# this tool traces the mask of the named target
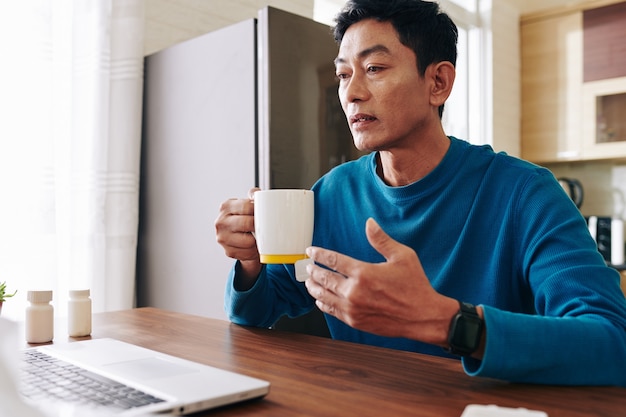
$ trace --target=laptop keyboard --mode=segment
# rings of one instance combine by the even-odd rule
[[[69,402],[82,406],[99,408],[104,407],[112,409],[125,410],[152,404],[163,402],[163,400],[143,392],[81,368],[38,351],[32,349],[23,351],[24,357],[20,374],[20,390],[23,395],[33,401],[47,400]]]

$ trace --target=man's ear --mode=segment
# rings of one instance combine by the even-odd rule
[[[431,106],[438,107],[445,103],[451,93],[456,74],[454,66],[448,61],[444,61],[430,65],[427,71],[427,76],[430,76],[432,83],[430,98]]]

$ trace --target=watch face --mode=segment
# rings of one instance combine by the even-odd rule
[[[454,346],[461,350],[472,352],[476,350],[480,341],[482,322],[480,318],[476,317],[476,318],[462,314],[458,319],[453,334],[452,342]]]
[[[460,311],[453,320],[450,331],[449,340],[449,347],[448,351],[454,354],[463,356],[470,355],[478,349],[480,342],[484,325],[482,319],[478,316],[468,312]]]

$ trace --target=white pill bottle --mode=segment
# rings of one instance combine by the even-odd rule
[[[54,332],[54,311],[53,307],[50,303],[52,300],[52,290],[45,290],[43,291],[28,291],[27,295],[27,299],[30,304],[26,307],[25,322],[25,338],[28,343],[46,343],[53,340]]]
[[[90,291],[88,288],[83,290],[69,290],[68,313],[68,333],[70,337],[81,337],[91,335],[92,319],[92,303],[90,297]]]

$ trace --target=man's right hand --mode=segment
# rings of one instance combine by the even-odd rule
[[[229,257],[239,260],[241,264],[241,271],[235,284],[238,290],[245,290],[250,288],[255,282],[262,268],[255,238],[252,233],[254,232],[254,192],[258,191],[258,188],[254,188],[249,191],[247,199],[236,198],[227,200],[221,204],[218,217],[215,221],[216,237],[217,242],[224,248],[225,254]]]

